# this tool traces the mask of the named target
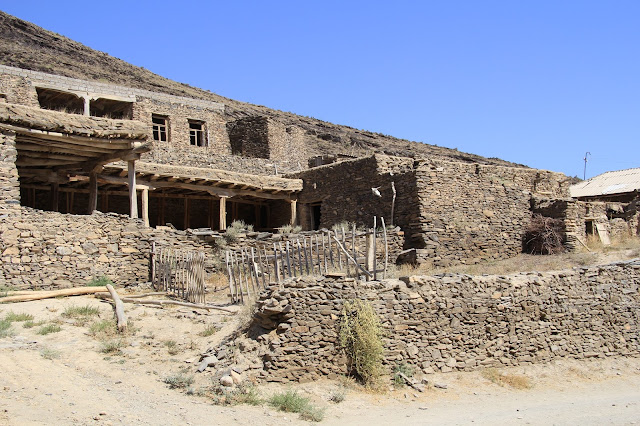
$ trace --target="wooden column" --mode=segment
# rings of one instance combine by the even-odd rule
[[[87,213],[91,215],[93,211],[97,209],[98,188],[97,177],[97,172],[91,172],[89,176],[89,199]]]
[[[83,98],[84,102],[84,115],[86,116],[90,116],[90,99],[88,96]]]
[[[297,200],[290,200],[291,213],[291,217],[290,224],[293,226],[295,226],[297,219]]]
[[[128,182],[129,190],[130,212],[130,217],[134,219],[138,218],[137,196],[136,185],[135,164],[135,160],[130,160],[132,161],[128,161]]]
[[[219,202],[219,227],[221,231],[222,231],[226,230],[227,226],[226,221],[226,201],[227,197],[221,196]]]
[[[149,190],[146,188],[142,190],[142,196],[141,200],[142,204],[142,216],[145,227],[149,227]]]
[[[56,212],[60,210],[58,208],[59,202],[59,183],[55,182],[51,184],[51,210]]]
[[[186,198],[184,200],[184,228],[185,230],[189,228],[189,216],[190,214],[189,209],[190,205],[189,200],[190,199]]]

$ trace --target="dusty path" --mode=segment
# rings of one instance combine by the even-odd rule
[[[100,309],[99,319],[112,317],[111,307],[88,296],[76,298],[44,300],[11,305],[0,305],[0,319],[9,312],[33,314],[34,321],[55,322],[63,328],[60,332],[44,335],[36,334],[38,327],[24,328],[20,322],[12,325],[13,335],[0,339],[0,424],[17,425],[42,424],[124,424],[129,425],[186,424],[199,425],[222,424],[258,424],[263,425],[304,424],[296,414],[278,412],[267,406],[216,406],[209,398],[188,395],[183,391],[169,389],[162,379],[171,373],[183,369],[194,372],[194,361],[200,352],[223,337],[234,325],[235,320],[218,313],[204,314],[182,309],[160,309],[127,305],[128,313],[137,331],[126,338],[126,344],[118,355],[101,353],[101,341],[90,335],[88,324],[79,324],[60,315],[71,306],[91,306]],[[409,389],[401,389],[382,395],[365,393],[356,389],[348,390],[345,401],[339,404],[329,402],[329,395],[341,385],[327,381],[294,386],[298,391],[326,410],[324,424],[363,424],[378,425],[403,424],[579,424],[640,424],[640,359],[621,359],[580,361],[559,361],[551,364],[504,370],[530,379],[532,389],[518,390],[493,384],[479,372],[439,374],[428,377],[431,384],[446,385],[446,389],[431,387],[421,394]],[[211,381],[211,373],[197,374],[194,387],[207,387]],[[211,336],[203,337],[200,332],[210,324],[216,324],[223,329]],[[269,385],[258,388],[266,396],[288,387]],[[168,353],[168,341],[174,341],[176,350]],[[45,357],[47,351],[55,353],[54,357]]]

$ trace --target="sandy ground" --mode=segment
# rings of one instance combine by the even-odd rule
[[[128,335],[119,354],[106,354],[100,351],[105,342],[89,334],[90,325],[97,317],[84,324],[61,316],[69,306],[94,306],[100,309],[99,319],[113,318],[111,306],[90,296],[75,297],[0,305],[0,318],[4,318],[8,312],[33,314],[35,321],[58,322],[62,331],[45,335],[36,334],[39,327],[25,328],[19,321],[12,324],[13,335],[0,339],[0,424],[17,425],[42,424],[188,424],[195,425],[226,424],[258,424],[262,425],[305,424],[296,414],[278,412],[268,406],[218,406],[205,396],[188,395],[184,390],[169,389],[162,379],[183,369],[192,375],[200,353],[220,340],[233,329],[240,315],[226,315],[220,312],[203,313],[184,308],[161,308],[125,305],[135,331]],[[330,395],[343,387],[341,383],[328,381],[288,386],[270,384],[259,386],[258,391],[264,396],[291,388],[310,398],[315,405],[325,409],[324,424],[517,424],[640,424],[640,358],[619,358],[602,360],[559,360],[549,364],[500,370],[505,373],[528,378],[533,387],[521,390],[495,384],[483,377],[482,372],[437,374],[428,376],[429,385],[423,394],[408,388],[393,390],[383,394],[368,393],[356,387],[347,389],[345,401],[338,404],[329,401]],[[195,374],[194,390],[211,386],[212,371]],[[205,337],[198,335],[211,323],[222,329],[211,336]],[[169,341],[175,342],[170,353]]]

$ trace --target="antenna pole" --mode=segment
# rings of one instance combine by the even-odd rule
[[[587,156],[592,154],[590,152],[586,152],[584,158],[583,157],[584,163],[584,167],[583,180],[586,180],[586,170],[588,158],[589,157]]]

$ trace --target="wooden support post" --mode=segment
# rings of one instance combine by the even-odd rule
[[[128,161],[128,180],[129,192],[130,212],[130,216],[133,220],[138,218],[137,196],[136,185],[136,181],[135,160],[130,160],[132,161]]]
[[[219,217],[219,230],[223,231],[226,230],[227,226],[226,219],[227,212],[226,211],[226,203],[227,197],[222,196],[221,198],[220,196]]]
[[[375,251],[373,233],[372,231],[367,232],[366,239],[366,269],[369,273],[373,270],[374,266]]]
[[[51,184],[51,210],[56,212],[60,209],[58,209],[59,199],[59,183],[55,182]]]
[[[87,211],[88,214],[92,214],[97,208],[98,191],[97,174],[96,172],[91,172],[89,176],[89,199]]]
[[[141,205],[142,203],[142,216],[144,224],[144,226],[148,227],[150,226],[149,217],[149,190],[146,188],[142,190]]]
[[[189,228],[189,213],[190,215],[189,208],[189,200],[190,199],[186,198],[184,199],[183,210],[184,211],[183,222],[184,228],[185,230]]]
[[[90,116],[90,99],[88,96],[84,96],[86,97],[83,97],[84,105],[84,110],[83,112],[85,116]]]
[[[290,224],[291,226],[295,226],[297,219],[297,200],[290,200],[291,216]]]
[[[166,199],[164,197],[160,199],[160,212],[158,220],[158,225],[164,226],[166,224],[165,217],[165,201]]]

